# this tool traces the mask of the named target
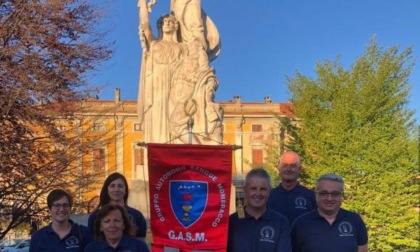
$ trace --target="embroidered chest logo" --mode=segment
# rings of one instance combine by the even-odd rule
[[[295,200],[295,209],[307,209],[307,200],[305,198],[301,197],[297,197]]]
[[[72,236],[68,237],[65,241],[66,247],[66,249],[70,248],[74,248],[79,247],[79,242],[78,238],[74,236]]]
[[[275,232],[274,228],[273,228],[269,226],[265,226],[261,228],[260,233],[260,241],[268,242],[273,243],[274,243]]]
[[[350,222],[342,221],[344,222],[340,222],[338,226],[338,230],[340,234],[338,235],[341,237],[350,237],[354,236],[353,231],[353,227],[351,223]]]

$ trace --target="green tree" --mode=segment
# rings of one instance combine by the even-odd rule
[[[416,134],[416,123],[412,112],[407,107],[410,88],[409,77],[414,65],[411,47],[401,51],[397,46],[386,49],[380,48],[373,39],[363,55],[357,59],[348,70],[344,69],[338,60],[318,63],[316,67],[316,78],[307,77],[298,72],[294,77],[288,79],[288,85],[292,95],[291,100],[294,105],[296,115],[300,125],[293,130],[299,141],[294,143],[294,147],[299,147],[305,158],[306,174],[314,184],[317,177],[325,173],[334,172],[345,178],[346,188],[345,207],[361,214],[369,229],[369,246],[371,251],[413,251],[419,247],[419,195],[418,146]]]
[[[102,16],[98,8],[83,0],[18,1],[12,0],[2,0],[0,6],[0,220],[0,240],[11,230],[38,217],[45,212],[44,197],[52,188],[63,187],[77,191],[77,188],[88,188],[89,174],[81,174],[76,163],[89,147],[88,143],[81,143],[80,136],[86,129],[74,115],[79,110],[78,101],[94,95],[87,82],[87,76],[99,64],[110,57],[110,44],[103,41],[103,34],[99,33],[98,24]],[[63,125],[63,120],[69,123]]]

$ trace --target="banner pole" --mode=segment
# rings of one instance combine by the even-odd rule
[[[188,135],[189,133],[188,139],[188,143],[191,144],[192,144],[192,131],[194,123],[194,119],[190,116],[188,122],[187,121],[188,129]]]

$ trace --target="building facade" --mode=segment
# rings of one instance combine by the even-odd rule
[[[92,150],[90,162],[84,162],[82,166],[90,166],[95,170],[103,170],[104,177],[113,172],[118,172],[124,174],[130,184],[130,195],[129,204],[148,215],[149,204],[148,193],[148,173],[146,161],[146,151],[143,139],[143,133],[138,118],[136,101],[121,101],[120,96],[120,89],[115,89],[115,100],[86,100],[81,104],[82,108],[79,117],[85,120],[91,120],[92,131],[102,132],[107,138],[103,145],[97,145]],[[232,171],[233,179],[240,182],[252,167],[261,167],[267,155],[266,150],[268,146],[278,144],[280,138],[281,126],[277,117],[292,116],[290,103],[273,103],[269,97],[265,97],[262,102],[242,102],[240,97],[236,96],[231,101],[219,103],[224,109],[223,132],[223,144],[238,146],[233,154],[233,164]],[[91,193],[87,196],[93,199],[99,195],[99,191]]]

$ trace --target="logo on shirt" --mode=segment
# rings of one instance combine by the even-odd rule
[[[74,248],[79,247],[79,242],[78,238],[74,236],[72,236],[68,237],[65,241],[66,247],[66,249],[70,248]]]
[[[261,228],[260,233],[260,241],[275,243],[273,239],[275,235],[275,231],[272,227],[268,226],[265,226]]]
[[[340,233],[339,237],[348,236],[353,236],[353,232],[352,234],[353,229],[352,224],[350,222],[342,221],[344,222],[340,222],[338,226],[338,229]]]
[[[170,202],[172,210],[175,215],[177,220],[186,228],[190,226],[200,219],[202,215],[207,204],[208,190],[208,186],[207,182],[178,180],[170,181],[169,187],[170,193]]]
[[[307,209],[307,200],[305,198],[301,197],[297,197],[295,200],[295,208],[298,209]]]

